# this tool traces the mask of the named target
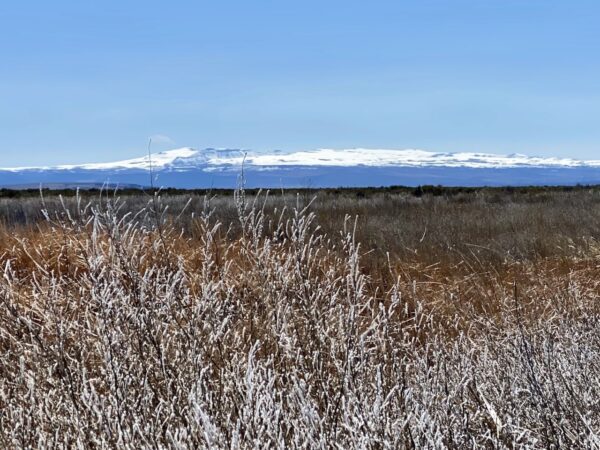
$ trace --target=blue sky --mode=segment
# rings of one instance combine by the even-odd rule
[[[155,151],[181,146],[265,149],[295,149],[327,147],[419,148],[438,151],[478,151],[600,158],[600,1],[505,0],[383,1],[229,1],[30,1],[0,3],[0,166],[55,164],[113,160],[143,155],[148,137],[155,136]]]

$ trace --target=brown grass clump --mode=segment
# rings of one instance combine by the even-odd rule
[[[592,243],[583,251],[540,258],[487,258],[476,252],[458,261],[455,255],[433,263],[430,256],[410,259],[362,248],[357,239],[361,219],[344,218],[341,233],[324,233],[317,220],[322,211],[312,203],[284,209],[266,199],[249,199],[240,190],[229,206],[234,221],[218,220],[208,199],[185,226],[164,211],[157,196],[140,212],[129,214],[118,199],[66,208],[39,225],[0,231],[0,373],[0,444],[6,448],[58,447],[113,448],[595,448],[600,445],[600,329],[598,322],[599,276],[598,253]]]

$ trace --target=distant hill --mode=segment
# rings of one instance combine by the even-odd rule
[[[233,188],[238,185],[242,172],[247,187],[284,188],[291,187],[306,188],[329,187],[372,187],[398,185],[410,186],[427,185],[460,186],[553,185],[600,184],[600,160],[584,161],[567,158],[532,157],[520,154],[500,155],[481,153],[439,153],[419,150],[359,149],[334,150],[330,149],[290,152],[277,151],[267,152],[254,152],[235,149],[203,149],[182,148],[122,161],[45,167],[0,168],[0,187],[53,187],[57,188],[77,187],[84,188],[99,187],[105,184],[126,188],[152,185],[179,188]]]
[[[40,188],[55,190],[80,189],[82,190],[97,189],[108,189],[144,189],[144,186],[133,184],[95,183],[31,183],[27,184],[1,185],[2,188],[17,190],[41,189]]]

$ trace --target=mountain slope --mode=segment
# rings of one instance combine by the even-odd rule
[[[0,186],[37,183],[103,183],[150,184],[150,174],[157,178],[153,181],[157,185],[188,188],[197,187],[235,187],[243,166],[247,186],[274,187],[321,187],[437,184],[448,185],[504,185],[600,183],[600,160],[584,161],[567,158],[553,158],[531,157],[519,154],[503,155],[480,153],[439,153],[420,150],[358,149],[335,150],[326,149],[292,152],[254,152],[235,149],[204,149],[180,148],[137,158],[114,162],[46,167],[25,167],[0,169]]]

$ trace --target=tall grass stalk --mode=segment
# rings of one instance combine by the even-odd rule
[[[207,197],[186,234],[164,211],[159,195],[134,214],[116,196],[88,204],[78,201],[57,212],[46,211],[46,224],[2,238],[0,293],[0,444],[6,448],[378,448],[396,449],[457,448],[597,448],[600,444],[600,327],[598,321],[598,285],[594,262],[562,274],[548,268],[518,265],[507,269],[525,288],[506,282],[509,277],[473,266],[467,276],[437,275],[438,267],[409,267],[389,261],[381,278],[363,264],[365,253],[356,237],[360,219],[346,217],[342,231],[328,235],[318,225],[318,214],[310,203],[268,212],[269,197],[262,195],[249,202],[241,188],[235,200],[239,233],[215,219],[215,207]]]

